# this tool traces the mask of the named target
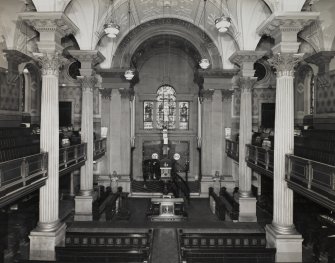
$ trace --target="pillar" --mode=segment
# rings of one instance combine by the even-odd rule
[[[39,221],[37,226],[30,234],[30,260],[55,260],[55,246],[65,244],[65,231],[66,225],[60,221],[59,216],[59,117],[59,102],[58,98],[59,88],[59,67],[61,66],[63,59],[61,55],[62,49],[61,42],[61,38],[66,35],[71,33],[75,34],[78,29],[69,18],[60,12],[26,12],[19,15],[22,19],[40,33],[40,39],[38,43],[38,48],[40,53],[35,54],[42,68],[41,120],[40,143],[41,151],[48,152],[48,178],[45,186],[40,188],[39,217]]]
[[[96,87],[97,79],[94,69],[96,65],[104,60],[103,56],[99,51],[93,50],[70,50],[69,53],[81,62],[80,74],[77,78],[81,84],[82,92],[82,101],[81,124],[81,141],[86,144],[86,160],[85,165],[80,168],[80,188],[79,195],[75,197],[75,221],[92,221],[92,215],[93,189],[93,149],[94,145],[93,128],[94,119],[93,118],[93,92]]]
[[[240,71],[238,81],[238,85],[241,91],[240,108],[239,140],[239,167],[238,171],[239,175],[239,203],[240,207],[239,220],[241,222],[257,222],[256,211],[256,199],[252,194],[251,190],[252,178],[252,171],[250,167],[248,167],[245,159],[246,155],[246,145],[251,143],[252,137],[252,89],[257,80],[254,76],[254,63],[263,56],[265,55],[265,51],[236,51],[230,58],[231,62],[238,64],[240,67]]]
[[[276,87],[275,131],[274,158],[274,183],[273,196],[274,200],[273,211],[273,219],[272,224],[266,226],[267,246],[276,248],[276,262],[302,262],[302,240],[301,236],[295,229],[293,222],[293,191],[289,189],[285,180],[285,154],[293,154],[294,146],[294,67],[302,58],[301,54],[295,55],[298,50],[300,43],[297,42],[297,35],[304,27],[312,22],[318,17],[318,13],[308,12],[291,13],[273,14],[265,21],[260,26],[257,30],[260,35],[270,35],[275,38],[275,45],[273,48],[274,57],[269,62],[275,67],[277,76]]]

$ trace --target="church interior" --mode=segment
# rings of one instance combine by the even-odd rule
[[[27,262],[208,263],[335,262],[335,0],[0,0],[0,262]]]

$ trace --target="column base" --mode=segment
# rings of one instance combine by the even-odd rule
[[[29,237],[30,239],[30,254],[29,259],[31,260],[56,261],[55,246],[65,246],[65,240],[66,224],[62,223],[64,224],[60,224],[59,228],[53,231],[43,231],[36,229],[32,230]]]
[[[254,197],[240,197],[239,200],[239,222],[257,222],[256,209],[256,198]]]
[[[276,248],[276,262],[302,262],[302,241],[303,241],[302,237],[299,233],[294,230],[291,234],[284,234],[278,233],[273,225],[266,225],[265,229],[266,233],[267,247]]]
[[[93,219],[92,210],[93,200],[93,196],[91,195],[87,195],[89,196],[76,196],[75,199],[75,212],[74,221],[92,221]]]

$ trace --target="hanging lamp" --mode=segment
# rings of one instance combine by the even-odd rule
[[[206,6],[207,0],[204,0],[203,18],[204,23],[203,28],[203,37],[204,45],[206,41],[205,36],[206,19]],[[199,66],[202,68],[200,69],[206,70],[210,65],[209,59],[205,58],[202,58],[199,63]]]
[[[215,25],[217,29],[220,33],[224,33],[228,31],[228,30],[231,25],[231,18],[224,15],[223,10],[223,0],[221,0],[221,16],[219,18],[215,19]],[[227,3],[226,1],[226,5],[227,7]]]
[[[108,9],[106,18],[106,22],[104,25],[104,31],[109,38],[115,38],[118,34],[120,31],[120,26],[113,21],[114,9],[113,0],[110,0],[110,5]],[[112,17],[110,21],[108,22],[107,23],[107,19],[109,19],[109,9],[111,9],[111,17]]]
[[[132,69],[130,65],[129,68],[125,71],[124,76],[127,79],[125,80],[131,81],[135,75],[135,73],[133,69]],[[128,0],[128,35],[130,32],[130,17],[131,13],[130,0]],[[129,45],[131,43],[128,43],[128,54],[130,54],[130,50]],[[130,58],[130,62],[131,64],[131,60]]]

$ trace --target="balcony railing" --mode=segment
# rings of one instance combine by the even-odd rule
[[[101,138],[101,139],[94,141],[94,150],[93,157],[94,155],[94,160],[96,160],[102,157],[106,152],[106,140],[107,142],[106,138]]]
[[[335,166],[333,166],[318,162],[303,158],[293,155],[286,155],[286,180],[290,188],[299,193],[328,208],[333,211],[335,210]]]
[[[233,141],[228,139],[226,139],[226,144],[225,149],[227,156],[233,159],[238,162],[239,158],[239,143],[237,141]]]
[[[254,170],[262,174],[269,175],[267,176],[273,177],[274,152],[273,150],[260,147],[248,144],[249,145],[246,145],[247,149],[246,158],[246,162],[247,162],[249,167],[250,167]]]
[[[87,158],[86,154],[87,150],[87,146],[86,142],[81,144],[75,145],[59,149],[59,171],[60,175],[62,175],[70,172],[77,169],[84,164]]]
[[[33,155],[0,163],[0,207],[4,206],[12,201],[32,192],[44,185],[47,178],[48,153],[40,153]]]

